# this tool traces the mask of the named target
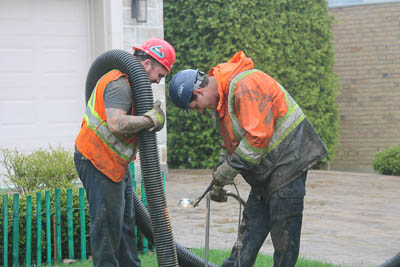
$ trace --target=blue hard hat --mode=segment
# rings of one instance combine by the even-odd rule
[[[188,111],[189,107],[190,99],[191,99],[193,90],[194,90],[200,87],[200,85],[204,78],[204,73],[200,71],[192,69],[187,69],[181,71],[174,75],[174,76],[169,84],[169,95],[173,103],[180,108],[185,109],[183,110]]]

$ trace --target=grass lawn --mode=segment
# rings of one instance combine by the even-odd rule
[[[209,262],[211,262],[218,265],[222,264],[223,260],[230,255],[230,251],[224,250],[211,249],[209,252]],[[296,267],[339,267],[344,265],[337,265],[315,261],[299,258],[297,262]],[[142,267],[157,267],[157,259],[155,254],[151,253],[141,254],[139,256],[142,262]],[[253,267],[260,267],[273,266],[272,256],[267,255],[259,254],[256,263]],[[92,261],[84,261],[86,262],[81,262],[70,264],[67,266],[76,267],[92,267]],[[204,249],[190,249],[194,254],[198,255],[203,258],[205,254]],[[66,266],[61,264],[60,266]]]

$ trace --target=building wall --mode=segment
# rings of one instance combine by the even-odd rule
[[[334,45],[336,60],[334,69],[338,76],[342,87],[338,101],[340,112],[340,144],[335,158],[331,165],[331,169],[369,172],[373,171],[372,161],[376,152],[381,151],[389,147],[400,143],[400,2],[395,3],[377,4],[330,8],[330,14],[334,16],[337,22],[333,24]]]
[[[46,149],[50,144],[54,147],[62,146],[68,150],[73,150],[75,138],[79,131],[82,118],[85,109],[84,94],[87,71],[95,58],[103,52],[112,49],[122,49],[132,52],[132,46],[141,44],[150,37],[163,37],[163,0],[147,0],[147,22],[139,23],[131,17],[131,0],[79,0],[75,1],[61,0],[54,1],[38,0],[34,3],[29,0],[14,1],[10,0],[0,0],[0,35],[2,42],[0,46],[0,73],[2,80],[0,87],[0,118],[2,134],[0,138],[0,148],[16,149],[27,154],[39,148]],[[157,134],[160,151],[161,168],[166,171],[166,128]],[[161,100],[165,110],[165,84],[163,80],[159,85],[153,85],[154,98]],[[0,188],[5,186],[2,174],[6,171],[0,165]],[[140,173],[139,163],[135,165]]]
[[[127,51],[133,51],[131,46],[138,46],[150,38],[164,38],[163,11],[163,0],[147,0],[147,22],[137,22],[136,18],[132,18],[131,14],[132,12],[131,0],[123,0],[123,48]],[[161,170],[167,174],[167,130],[166,132],[167,122],[161,131],[157,133],[157,137]],[[161,101],[163,110],[166,111],[165,86],[165,79],[162,79],[160,84],[152,84],[153,94],[155,100],[157,99]],[[140,162],[139,158],[135,162],[137,166]],[[136,172],[140,171],[140,169],[136,168]],[[143,18],[142,14],[139,18]]]
[[[72,151],[74,147],[74,141],[79,131],[85,106],[84,95],[84,89],[87,71],[91,61],[90,0],[56,0],[52,1],[42,0],[0,0],[0,75],[1,79],[0,88],[0,148],[5,149],[16,150],[22,153],[29,153],[40,148],[47,149],[51,146],[55,148],[60,146]],[[6,169],[0,163],[0,188],[6,187]],[[0,161],[3,161],[3,153],[0,153]]]

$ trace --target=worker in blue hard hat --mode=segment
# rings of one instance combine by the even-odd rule
[[[225,185],[234,184],[234,179],[239,173],[247,182],[251,189],[243,214],[240,230],[240,241],[233,247],[230,257],[225,260],[222,266],[238,266],[239,260],[242,267],[253,266],[259,250],[270,232],[274,248],[274,266],[295,266],[298,257],[300,245],[300,238],[307,171],[327,155],[326,147],[305,116],[302,110],[282,85],[267,74],[254,68],[253,61],[242,52],[237,52],[229,62],[220,64],[212,68],[207,75],[195,69],[189,69],[178,72],[172,79],[169,85],[169,95],[175,105],[185,110],[194,109],[202,113],[207,108],[215,112],[220,134],[223,141],[219,165],[213,172],[214,187],[211,194],[213,200],[221,202],[220,192]]]

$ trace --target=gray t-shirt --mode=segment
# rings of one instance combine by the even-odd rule
[[[125,111],[130,115],[132,115],[131,110],[132,112],[132,92],[130,87],[128,83],[125,79],[125,77],[120,77],[119,79],[111,82],[106,86],[104,93],[104,98],[105,108],[116,108],[121,109]]]

